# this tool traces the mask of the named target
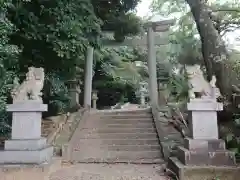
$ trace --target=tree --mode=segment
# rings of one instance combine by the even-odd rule
[[[16,63],[19,50],[16,46],[9,44],[9,36],[15,29],[14,25],[7,19],[6,15],[8,6],[10,5],[11,1],[7,0],[3,0],[5,1],[0,1],[0,10],[1,14],[0,21],[0,53],[0,133],[1,135],[5,135],[9,132],[10,128],[9,124],[10,124],[8,113],[7,113],[5,108],[7,103],[10,102],[9,99],[10,91],[12,87],[12,80],[14,77],[14,70],[18,67]]]
[[[228,55],[226,47],[224,42],[221,37],[219,33],[214,26],[213,22],[212,22],[208,6],[203,1],[197,0],[189,1],[191,0],[186,0],[190,7],[197,26],[198,31],[201,38],[202,46],[202,52],[208,74],[208,80],[210,80],[213,74],[214,75],[215,75],[217,79],[217,84],[220,89],[221,93],[225,95],[231,95],[231,90],[228,89],[232,87],[228,84],[229,80],[228,82],[226,78],[227,72],[226,62],[228,58]]]
[[[60,73],[65,73],[65,76],[71,76],[72,74],[67,75],[69,72],[74,73],[74,67],[78,62],[79,60],[83,60],[86,47],[90,44],[94,46],[99,46],[98,40],[101,31],[100,26],[100,20],[95,16],[93,7],[91,3],[87,1],[77,0],[79,1],[66,1],[62,0],[58,1],[43,1],[37,0],[28,2],[15,0],[12,4],[8,11],[8,16],[11,21],[16,27],[18,31],[11,35],[11,43],[15,44],[22,48],[23,50],[20,56],[19,63],[22,71],[28,66],[43,66],[46,72],[56,71]]]
[[[104,106],[114,105],[125,99],[130,100],[128,101],[134,100],[135,91],[138,86],[139,82],[146,78],[144,72],[144,68],[135,66],[135,61],[138,60],[139,55],[135,49],[127,47],[121,47],[117,48],[104,48],[97,52],[95,56],[96,62],[94,69],[93,88],[98,90],[99,94],[99,98],[98,103],[99,105]],[[134,96],[131,99],[130,96]]]
[[[167,4],[170,5],[171,3],[171,7],[168,13],[179,12],[183,14],[180,20],[180,22],[186,19],[191,19],[191,14],[193,15],[193,19],[196,23],[196,27],[192,26],[191,30],[194,27],[192,35],[197,31],[200,37],[201,43],[202,48],[201,49],[204,62],[207,71],[208,79],[209,80],[211,79],[212,75],[216,75],[217,79],[217,84],[221,91],[223,95],[230,96],[231,94],[231,82],[226,79],[230,73],[231,69],[228,65],[227,61],[228,59],[228,52],[226,48],[226,45],[222,38],[222,35],[231,30],[233,30],[233,26],[239,22],[239,14],[237,10],[239,6],[238,2],[232,3],[227,2],[223,4],[213,2],[215,3],[209,4],[204,1],[196,0],[191,1],[189,0],[171,0],[165,1],[159,0],[155,0],[153,5],[155,10],[161,10],[165,8]],[[187,26],[187,24],[184,25]]]
[[[25,74],[28,66],[43,67],[46,74],[43,99],[45,103],[49,103],[50,111],[48,114],[54,115],[65,108],[68,102],[66,85],[63,83],[67,80],[76,77],[83,82],[83,72],[85,60],[85,51],[88,45],[94,46],[95,49],[100,51],[101,45],[100,41],[102,30],[110,30],[117,31],[115,39],[122,40],[125,35],[136,34],[139,30],[140,20],[131,12],[136,6],[139,0],[123,1],[111,1],[110,6],[106,5],[104,1],[72,0],[68,1],[62,0],[44,1],[38,0],[34,1],[30,0],[4,0],[0,2],[0,61],[0,115],[1,123],[0,131],[5,131],[8,124],[6,120],[10,120],[5,110],[6,104],[11,102],[10,94],[12,86],[12,80],[14,76],[18,76],[21,80],[25,79]],[[105,80],[111,79],[112,84],[116,83],[121,84],[123,88],[126,88],[126,82],[131,82],[132,77],[128,75],[122,78],[122,68],[127,67],[127,63],[120,62],[112,68],[115,69],[106,77],[105,75]],[[116,79],[121,79],[121,81],[116,81]],[[108,61],[109,64],[113,63]]]
[[[96,16],[98,17],[103,21],[102,28],[103,31],[113,31],[115,34],[115,39],[119,41],[123,41],[125,36],[128,35],[136,35],[140,30],[140,18],[138,17],[133,13],[132,12],[141,0],[111,0],[107,1],[103,0],[92,0],[92,2],[95,12]]]

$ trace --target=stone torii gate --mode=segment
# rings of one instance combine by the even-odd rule
[[[168,31],[170,27],[174,24],[175,20],[163,20],[159,21],[155,21],[147,22],[145,25],[148,34],[140,38],[129,39],[125,39],[124,42],[120,43],[116,42],[117,41],[107,39],[103,39],[102,42],[105,47],[107,46],[111,47],[118,46],[116,47],[123,46],[147,46],[148,52],[148,63],[149,79],[150,99],[152,107],[158,107],[158,94],[156,64],[156,55],[155,46],[158,45],[165,45],[169,43],[169,39],[161,37],[160,35],[155,33],[156,32],[164,32]],[[93,62],[93,57],[94,51],[93,47],[88,47],[86,54],[85,72],[84,87],[84,107],[87,108],[91,108],[92,94],[92,90],[93,68],[92,70]]]

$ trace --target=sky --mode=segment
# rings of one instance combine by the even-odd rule
[[[149,13],[150,15],[150,7],[152,0],[142,0],[142,2],[138,5],[137,10],[137,15],[141,17],[144,17],[148,15]]]
[[[144,17],[151,15],[150,8],[150,6],[152,2],[152,0],[142,0],[142,1],[137,7],[137,15],[143,18]],[[226,37],[230,45],[231,44],[233,46],[239,46],[240,48],[240,42],[236,42],[235,39],[235,38],[240,37],[240,30],[239,30],[232,33],[228,33]]]

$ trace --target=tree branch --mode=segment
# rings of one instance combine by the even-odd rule
[[[225,7],[227,8],[213,9],[212,8],[212,12],[228,12],[226,11],[231,12],[236,12],[240,13],[240,8],[229,8]]]

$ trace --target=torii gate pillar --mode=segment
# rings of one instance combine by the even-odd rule
[[[92,88],[93,71],[93,58],[94,48],[92,47],[88,47],[87,49],[86,58],[85,67],[85,71],[84,88],[84,107],[87,108],[91,109],[91,104]]]
[[[148,61],[149,81],[149,86],[150,102],[152,107],[154,108],[158,108],[158,95],[157,70],[156,65],[157,67],[156,59],[155,40],[155,32],[164,32],[169,30],[170,26],[174,24],[174,20],[164,20],[160,21],[154,22],[149,22],[144,25],[147,27],[147,37],[148,57]]]

